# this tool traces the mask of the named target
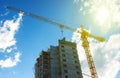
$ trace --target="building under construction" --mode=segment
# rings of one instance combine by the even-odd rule
[[[51,46],[49,50],[48,48],[48,51],[42,51],[40,56],[37,59],[37,61],[35,65],[35,78],[82,78],[81,70],[79,62],[76,48],[76,44],[71,42],[65,41],[65,39],[61,40],[59,40],[59,45],[57,46]],[[82,24],[80,27],[81,28],[77,30],[68,26],[65,25],[57,22],[53,20],[46,18],[42,16],[36,15],[36,14],[25,11],[11,6],[7,6],[6,8],[14,11],[24,13],[24,14],[32,17],[42,21],[47,22],[56,26],[60,27],[61,29],[63,28],[74,32],[75,31],[79,34],[81,35],[80,39],[82,42],[82,47],[84,48],[88,64],[91,75],[91,76],[88,77],[94,78],[98,78],[98,77],[94,63],[92,56],[90,52],[90,48],[88,38],[92,38],[100,42],[104,42],[106,40],[103,37],[95,36],[90,33],[86,30]]]
[[[47,50],[49,51],[42,51],[40,55],[36,60],[35,69],[35,78],[83,78],[80,64],[78,57],[77,48],[76,50],[76,45],[75,43],[66,41],[65,38],[61,40],[59,40],[59,45],[57,46],[49,46],[51,47]]]

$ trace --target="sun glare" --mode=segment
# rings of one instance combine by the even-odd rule
[[[113,29],[114,27],[114,30],[118,30],[119,27],[120,29],[120,0],[78,0],[81,1],[80,3],[80,10],[83,14],[84,15],[90,16],[90,20],[92,20],[93,24],[95,24],[95,26],[99,28],[99,30],[103,33],[107,33],[113,31]],[[82,3],[84,4],[82,6],[81,3]],[[94,26],[92,27],[94,30]],[[116,29],[115,27],[116,25]]]
[[[110,18],[110,14],[109,10],[105,7],[101,7],[101,9],[100,7],[96,13],[96,21],[101,24],[101,25],[106,23],[109,19]]]

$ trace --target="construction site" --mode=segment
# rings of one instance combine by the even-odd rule
[[[5,16],[5,19],[1,21],[0,34],[0,42],[3,46],[0,45],[0,49],[1,55],[5,55],[5,52],[10,54],[0,58],[0,66],[1,68],[14,67],[13,69],[6,69],[2,72],[0,77],[5,76],[5,78],[13,77],[13,78],[17,77],[42,78],[108,78],[119,78],[119,70],[118,68],[120,64],[119,61],[119,37],[120,39],[119,32],[119,28],[112,28],[112,26],[119,24],[117,20],[115,21],[115,25],[111,13],[112,15],[111,6],[107,7],[110,2],[105,1],[98,1],[101,7],[97,9],[98,3],[93,0],[93,5],[90,1],[78,0],[74,0],[70,2],[64,1],[64,3],[58,1],[46,3],[48,1],[37,1],[32,4],[37,3],[34,7],[30,7],[32,3],[28,5],[25,2],[23,6],[19,5],[17,8],[17,4],[10,3],[10,2],[5,4],[4,8],[8,11],[5,15],[0,14],[2,20]],[[6,76],[2,73],[7,71],[12,71],[12,73],[8,73],[11,75]],[[37,2],[41,2],[39,7]],[[11,18],[13,16],[11,20],[4,20],[10,18]],[[112,70],[115,70],[114,74],[112,74]],[[106,3],[108,5],[102,5],[102,4]],[[115,31],[116,35],[111,31]],[[116,9],[114,14],[117,14]],[[80,7],[77,14],[78,7]],[[18,16],[15,15],[17,12]],[[22,56],[21,59],[18,57]],[[6,4],[11,4],[7,6]],[[118,19],[117,17],[114,19]],[[12,55],[11,57],[8,56]],[[44,6],[44,8],[41,7]],[[2,59],[6,60],[1,60]]]
[[[43,51],[41,54],[39,58],[37,58],[37,61],[35,65],[35,78],[83,78],[81,69],[78,57],[77,52],[76,44],[74,43],[65,41],[65,39],[64,39],[60,41],[59,46],[57,46],[55,51],[54,52],[54,47],[52,47],[46,52]],[[18,12],[24,13],[24,14],[37,19],[41,21],[45,21],[44,22],[50,23],[63,29],[63,28],[71,31],[75,31],[80,34],[81,34],[81,36],[80,40],[82,41],[82,45],[85,51],[86,57],[88,62],[89,68],[91,74],[90,76],[88,75],[89,77],[94,78],[98,78],[96,69],[94,63],[92,56],[90,52],[88,37],[92,38],[100,42],[106,41],[105,40],[105,39],[101,37],[97,36],[95,36],[91,34],[86,30],[85,30],[83,25],[80,25],[80,29],[78,30],[75,29],[68,26],[66,26],[64,25],[49,19],[32,13],[25,11],[16,8],[11,6],[7,6],[6,8],[10,10],[12,10]],[[74,52],[74,51],[70,52],[71,50],[72,47],[73,48],[74,48],[76,52],[75,53],[77,53],[76,54],[75,58],[77,58],[75,62],[75,63],[73,61],[69,61],[75,59],[73,58],[68,58],[68,57],[72,57],[74,53],[73,54],[68,54],[73,52]],[[75,76],[77,75],[72,73],[75,72],[74,66],[76,66],[77,69],[76,70],[78,69],[77,74],[78,75],[80,76]],[[57,47],[61,47],[65,47],[66,45],[66,47],[65,49],[58,49],[57,51]],[[61,64],[61,61],[65,61],[66,63],[67,64],[63,65],[64,63]],[[66,70],[62,70],[63,68],[61,67],[65,66],[67,68]],[[62,54],[61,50],[62,51],[63,50],[63,52],[66,52],[66,54]],[[66,57],[66,59],[62,58],[66,56],[66,55],[69,55],[69,56]],[[58,50],[60,50],[60,52],[57,53]],[[76,63],[78,63],[78,65],[74,65]],[[53,50],[53,55],[52,52],[52,48]],[[68,73],[66,76],[65,73]],[[74,45],[73,47],[70,45]],[[66,49],[69,49],[67,50],[69,51],[65,50]],[[50,60],[51,58],[52,60],[52,61]],[[70,47],[70,48],[67,48],[68,47]],[[59,54],[58,56],[56,55]],[[62,30],[61,32],[63,32]],[[52,65],[53,63],[53,67]],[[68,69],[67,67],[68,65]],[[67,63],[66,61],[67,60]],[[57,63],[58,62],[60,63]],[[56,64],[58,65],[55,65]],[[59,65],[61,66],[58,66]],[[58,68],[60,69],[57,69]],[[57,73],[59,74],[56,74]]]

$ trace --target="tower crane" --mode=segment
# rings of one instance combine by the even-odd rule
[[[91,76],[91,78],[98,78],[98,77],[94,63],[90,50],[89,41],[88,42],[88,37],[93,38],[98,41],[101,42],[105,41],[105,39],[101,37],[97,36],[95,36],[91,34],[86,30],[84,29],[82,25],[81,25],[79,30],[78,31],[77,29],[77,33],[81,34],[81,39],[83,48],[84,48],[87,59],[88,65],[90,70]],[[19,12],[23,12],[24,14],[32,17],[40,20],[46,22],[50,23],[56,26],[59,26],[60,28],[64,28],[71,31],[76,31],[76,29],[72,28],[68,26],[66,26],[62,24],[49,19],[42,16],[37,15],[23,10],[21,10],[11,6],[7,6],[6,8],[11,10]]]
[[[83,48],[84,48],[87,59],[87,60],[91,74],[91,78],[98,78],[98,77],[94,63],[90,50],[88,38],[89,37],[93,38],[99,41],[100,42],[106,41],[105,40],[105,39],[101,37],[95,36],[89,33],[84,29],[82,25],[81,26],[81,30],[77,30],[77,32],[81,34],[81,39]]]

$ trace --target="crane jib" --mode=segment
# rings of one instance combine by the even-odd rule
[[[75,31],[76,29],[69,27],[71,26],[66,26],[57,22],[54,21],[50,19],[46,18],[42,16],[37,15],[23,10],[21,10],[11,6],[7,6],[6,8],[12,10],[19,12],[23,12],[24,14],[32,17],[40,20],[46,22],[50,23],[56,26],[60,26],[58,27],[63,28],[70,30],[71,31]]]

